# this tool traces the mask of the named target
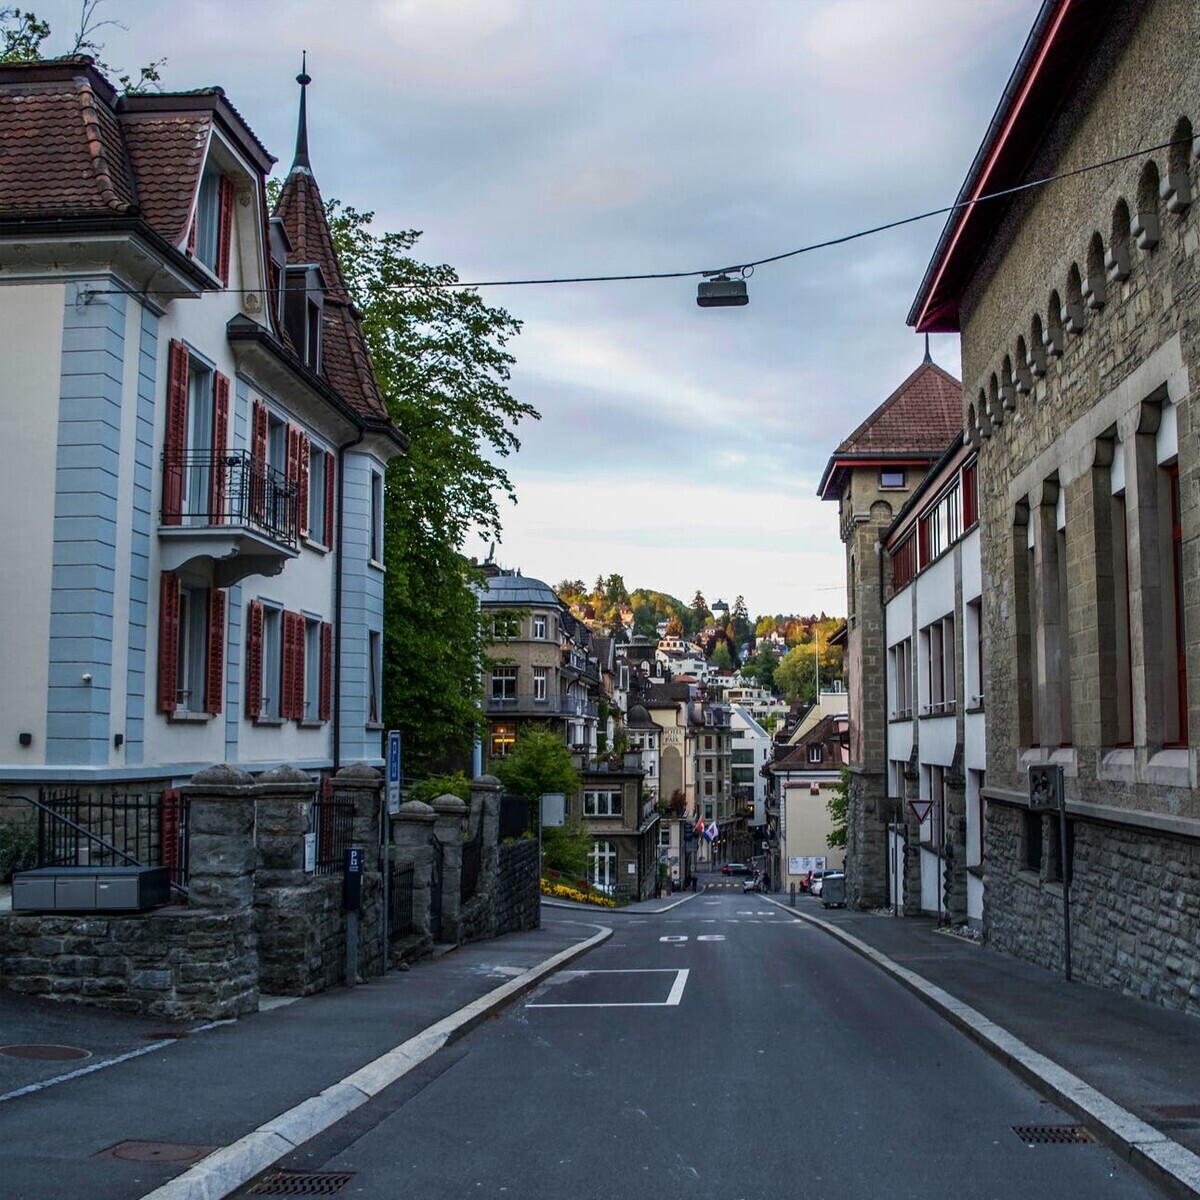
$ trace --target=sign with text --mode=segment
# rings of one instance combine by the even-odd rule
[[[824,871],[827,867],[827,856],[788,856],[788,873],[792,875],[805,875],[812,871]]]
[[[387,766],[386,787],[387,809],[389,815],[398,815],[400,805],[401,761],[401,735],[399,730],[390,730],[387,736]]]

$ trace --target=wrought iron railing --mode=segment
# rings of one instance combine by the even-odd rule
[[[163,452],[163,495],[162,524],[189,527],[241,525],[256,528],[278,543],[293,549],[298,543],[298,485],[277,469],[243,449],[206,449]]]
[[[413,932],[413,916],[414,868],[411,864],[404,867],[392,866],[390,870],[388,905],[389,936],[400,937]]]
[[[352,794],[328,791],[318,794],[313,804],[311,831],[317,834],[315,874],[320,875],[342,873],[345,866],[345,851],[352,845],[354,802]]]

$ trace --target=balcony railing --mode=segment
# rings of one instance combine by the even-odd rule
[[[562,695],[539,697],[532,695],[489,695],[485,697],[485,711],[490,715],[508,714],[577,717],[598,717],[598,705]]]
[[[162,525],[188,528],[241,526],[255,529],[275,543],[294,550],[298,543],[298,486],[283,473],[243,449],[208,449],[178,452],[164,451]]]

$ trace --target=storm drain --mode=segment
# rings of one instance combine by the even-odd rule
[[[278,1171],[266,1177],[249,1191],[249,1195],[302,1196],[335,1195],[353,1178],[355,1173]]]
[[[1018,1125],[1011,1128],[1026,1144],[1073,1144],[1090,1143],[1094,1140],[1084,1127],[1076,1124],[1070,1125]]]

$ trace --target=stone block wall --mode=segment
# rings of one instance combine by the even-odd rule
[[[258,1008],[258,967],[253,914],[248,910],[225,912],[171,908],[127,916],[0,913],[0,960],[4,968],[4,984],[9,990],[175,1020],[233,1018]]]
[[[1200,964],[1195,953],[1200,940],[1200,842],[1075,819],[1071,897],[1073,975],[1078,980],[1110,988],[1165,1006],[1200,1015]],[[1062,886],[1045,878],[1058,870],[1035,872],[1022,868],[1024,810],[1014,805],[988,804],[989,858],[985,865],[984,935],[990,946],[1058,972],[1063,968]],[[1042,815],[1045,852],[1055,844],[1049,824],[1057,825],[1058,815]]]
[[[540,928],[540,888],[538,874],[538,851],[536,839],[528,838],[502,845],[499,849],[499,867],[494,900],[494,935]]]

